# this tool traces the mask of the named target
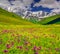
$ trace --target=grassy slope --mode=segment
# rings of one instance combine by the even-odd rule
[[[9,26],[5,25],[0,25],[0,54],[14,54],[12,53],[17,54],[21,54],[19,53],[24,54],[36,54],[36,52],[39,54],[60,54],[60,25],[37,25],[33,26],[29,25],[31,26],[27,25],[23,26],[25,25],[7,25]],[[20,22],[23,24],[27,24],[25,23],[29,24],[25,21],[27,20],[24,21],[23,19],[20,19],[22,18],[14,14],[8,13],[10,12],[5,12],[5,10],[1,10],[0,8],[0,23],[3,24],[20,24]],[[40,48],[38,49],[40,50],[36,51],[34,49],[35,45],[37,47],[42,47]],[[16,47],[21,46],[23,48],[21,49]],[[29,44],[25,45],[26,41],[28,43]],[[5,46],[7,45],[8,43],[10,47]],[[4,51],[7,50],[7,52]]]
[[[32,23],[24,19],[21,19],[23,18],[13,13],[7,11],[0,8],[0,24],[18,24],[16,25],[20,24],[25,25],[26,24],[30,24],[28,25],[32,24]]]
[[[44,24],[48,24],[50,21],[51,24],[60,24],[60,21],[59,19],[59,21],[57,21],[56,20],[57,19],[59,18],[60,19],[60,17],[60,15],[56,15],[49,17],[45,18],[41,21],[37,23]],[[53,20],[54,22],[54,19],[56,22],[54,23],[52,23]]]
[[[29,27],[28,25],[26,26],[22,25],[24,26],[18,25],[7,25],[9,26],[5,25],[0,25],[0,54],[36,54],[36,52],[39,54],[60,54],[60,25],[51,25],[53,26],[49,25],[45,25],[33,26],[30,25]],[[40,50],[35,50],[37,48]],[[7,52],[3,52],[6,50],[7,50]],[[19,48],[19,46],[21,47],[23,48]],[[9,44],[9,46],[6,45]],[[25,44],[26,43],[28,44]]]

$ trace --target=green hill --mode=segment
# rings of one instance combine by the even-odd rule
[[[60,14],[58,15],[56,15],[48,17],[43,19],[39,22],[37,23],[42,24],[60,24]]]
[[[14,24],[15,25],[28,25],[32,24],[30,25],[37,24],[60,24],[60,14],[58,15],[56,15],[45,18],[38,22],[37,20],[32,18],[30,21],[26,20],[27,19],[22,19],[22,17],[15,14],[11,12],[9,12],[1,8],[0,9],[0,24],[5,24],[10,25]]]
[[[21,19],[23,18],[13,13],[7,11],[1,8],[0,9],[0,24],[5,24],[9,25],[7,24],[11,25],[9,24],[21,25],[19,24],[23,25],[27,25],[34,24],[24,19]]]

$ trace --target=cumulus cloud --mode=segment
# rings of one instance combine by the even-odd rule
[[[5,6],[10,6],[9,2],[6,0],[0,0],[0,5]]]
[[[13,0],[13,1],[12,0],[9,0],[9,1],[8,0],[0,0],[0,7],[2,5],[2,6],[6,6],[6,7],[12,7],[12,8],[16,8],[19,7],[23,9],[31,9],[31,4],[34,3],[33,7],[37,6],[36,7],[42,6],[42,7],[47,7],[47,8],[54,8],[54,9],[59,8],[60,9],[60,1],[59,2],[55,0],[41,0],[39,2],[36,2],[34,0]],[[11,5],[12,3],[13,5]],[[11,1],[9,2],[9,1]],[[35,2],[35,3],[34,2]]]
[[[59,2],[55,0],[41,0],[41,1],[35,4],[34,7],[36,6],[38,6],[36,7],[41,6],[49,8],[60,8],[60,2]]]
[[[12,5],[13,3],[13,7],[15,7],[26,8],[24,7],[30,8],[32,2],[33,4],[34,0],[13,0],[15,1],[9,0],[0,0],[0,5],[8,6],[9,8],[9,6],[12,7],[11,3]]]

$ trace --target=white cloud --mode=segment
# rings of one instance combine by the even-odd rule
[[[56,13],[60,12],[60,9],[53,9],[52,12],[58,12]]]
[[[9,0],[0,0],[0,7],[2,5],[3,6],[15,8],[19,7],[23,9],[32,9],[30,7],[32,2],[33,4],[34,2],[34,0],[16,0],[11,3],[15,4],[12,6],[10,4],[8,1]],[[53,9],[60,8],[60,2],[58,2],[55,0],[42,0],[39,2],[34,4],[34,8],[36,5],[37,7],[40,6],[50,8],[55,8]],[[25,7],[26,5],[27,7],[28,8]]]
[[[24,5],[28,6],[32,5],[30,4],[34,2],[34,0],[23,0]]]
[[[36,7],[41,6],[49,8],[60,8],[60,2],[58,2],[55,0],[41,0],[40,2],[35,4],[34,7],[36,6],[38,6]]]
[[[28,7],[26,9],[30,8],[32,2],[34,2],[34,0],[17,0],[10,2],[15,5],[12,6],[15,7],[25,8],[26,5]],[[8,1],[9,0],[0,0],[0,4],[4,6],[9,6],[7,7],[11,6],[12,7]]]
[[[10,6],[9,2],[6,0],[0,0],[0,5],[6,6]]]

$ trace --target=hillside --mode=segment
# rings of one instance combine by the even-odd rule
[[[13,24],[17,25],[15,24],[20,25],[20,24],[22,25],[26,25],[30,24],[28,25],[32,24],[34,24],[24,19],[21,19],[23,18],[13,13],[7,11],[1,8],[0,9],[0,24]]]
[[[60,14],[58,15],[56,15],[45,18],[39,22],[37,23],[42,24],[60,24]]]
[[[37,51],[38,54],[60,54],[60,25],[41,25],[37,26],[39,25],[35,26],[37,25],[30,26],[32,25],[23,26],[25,25],[11,25],[13,26],[9,25],[8,26],[6,25],[0,25],[0,54],[37,54],[35,52]]]
[[[31,25],[29,24],[33,25],[33,23],[36,24],[60,24],[60,15],[56,15],[49,17],[45,18],[38,22],[34,19],[33,19],[29,21],[25,19],[22,19],[22,17],[15,14],[11,12],[9,12],[5,10],[0,8],[0,24],[5,24],[9,25],[7,24],[12,25],[10,24],[19,25]]]

